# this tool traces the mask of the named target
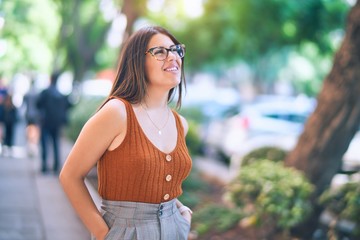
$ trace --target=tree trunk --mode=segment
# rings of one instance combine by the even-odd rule
[[[123,0],[123,4],[121,10],[121,12],[125,15],[127,19],[127,23],[124,34],[122,43],[123,41],[124,43],[131,34],[132,34],[135,21],[145,12],[146,4],[147,1],[141,0]]]
[[[84,11],[84,6],[91,0],[76,0],[66,3],[58,0],[57,2],[62,21],[59,34],[58,47],[59,50],[64,49],[64,54],[60,50],[55,60],[55,69],[71,69],[74,75],[74,81],[82,81],[86,72],[87,71],[97,65],[95,61],[95,56],[104,43],[106,38],[106,33],[110,27],[110,23],[104,22],[101,12],[96,8],[91,12]],[[88,15],[91,14],[91,16],[87,18],[85,23],[83,15]]]
[[[342,44],[334,59],[334,64],[330,73],[324,81],[323,87],[318,97],[318,104],[314,112],[310,117],[306,125],[303,133],[300,137],[297,145],[294,149],[288,156],[285,162],[287,166],[292,166],[304,172],[311,182],[315,185],[316,189],[312,199],[315,209],[312,215],[304,225],[299,227],[300,231],[305,239],[309,239],[315,229],[322,209],[315,203],[318,197],[329,185],[334,175],[340,170],[342,163],[342,158],[348,147],[351,140],[359,127],[360,117],[360,1],[357,1],[356,5],[352,8],[348,16],[346,34]]]
[[[126,17],[127,21],[127,22],[125,30],[123,37],[123,42],[125,42],[130,35],[131,35],[134,22],[135,22],[138,17],[138,15],[135,9],[134,2],[135,1],[129,0],[125,0],[123,1],[123,5],[121,11]]]

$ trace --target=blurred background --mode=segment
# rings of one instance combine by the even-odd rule
[[[271,0],[267,1],[253,0],[74,0],[70,1],[52,0],[0,0],[0,88],[11,94],[12,101],[18,112],[14,146],[2,145],[0,163],[1,195],[19,197],[8,192],[17,188],[8,172],[26,174],[28,181],[35,181],[34,186],[21,186],[27,189],[51,184],[51,188],[59,188],[56,176],[42,176],[39,172],[39,156],[37,147],[29,145],[28,127],[25,122],[26,105],[23,97],[31,91],[39,92],[48,86],[50,73],[56,69],[62,72],[57,85],[60,91],[69,97],[73,105],[69,113],[69,120],[63,135],[63,161],[85,122],[94,112],[108,94],[115,76],[118,57],[122,44],[132,32],[146,25],[160,25],[170,30],[186,47],[185,67],[187,87],[180,113],[186,117],[190,125],[187,141],[194,163],[194,169],[184,185],[184,193],[180,200],[195,209],[190,239],[359,239],[360,191],[359,187],[360,143],[359,121],[354,122],[345,144],[333,149],[339,166],[333,171],[326,186],[317,185],[316,179],[305,172],[286,167],[282,163],[296,146],[309,118],[316,110],[324,83],[334,66],[334,59],[345,37],[348,15],[351,9],[356,7],[356,0]],[[25,217],[17,212],[26,207],[26,203],[11,205],[12,198],[0,199],[0,207],[17,213],[0,214],[0,239],[57,239],[44,220],[50,218],[44,209],[47,201],[38,201],[35,197],[30,200],[30,208],[40,209],[39,223],[33,232],[26,230]],[[295,230],[317,212],[315,228],[307,231],[309,236],[305,237]],[[87,178],[89,188],[97,188],[96,172],[95,168]],[[75,218],[79,231],[87,232]],[[12,217],[17,224],[4,224]],[[61,199],[67,204],[65,196],[56,198]],[[67,239],[81,239],[69,235]],[[21,165],[12,164],[16,159]]]

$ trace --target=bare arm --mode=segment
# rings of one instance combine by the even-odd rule
[[[126,112],[124,104],[118,100],[110,100],[104,107],[93,116],[84,126],[65,163],[60,175],[60,181],[70,201],[80,218],[91,233],[98,239],[103,239],[109,229],[99,212],[91,197],[85,184],[84,179],[88,173],[104,153],[112,144],[116,140],[120,137],[125,134],[126,128]]]

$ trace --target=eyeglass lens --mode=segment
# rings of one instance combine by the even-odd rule
[[[171,46],[169,49],[162,47],[157,47],[152,50],[152,54],[154,55],[157,60],[165,60],[168,56],[168,52],[170,51],[178,57],[183,58],[184,56],[184,48],[180,45],[173,45],[175,46]]]

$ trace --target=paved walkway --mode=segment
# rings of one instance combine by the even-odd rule
[[[40,157],[34,157],[31,158],[27,156],[24,123],[20,123],[17,129],[16,136],[16,145],[11,156],[0,155],[0,240],[85,240],[90,239],[90,235],[75,213],[61,187],[57,175],[50,173],[44,175],[40,173]],[[229,180],[229,173],[225,168],[201,158],[194,161],[196,165],[201,171],[205,171],[225,182]],[[64,162],[72,146],[68,141],[63,140],[61,145],[62,159]],[[86,181],[89,190],[97,206],[99,206],[100,199],[95,189]]]
[[[83,240],[90,239],[90,235],[74,212],[59,183],[58,176],[51,173],[44,175],[40,173],[40,159],[37,157],[31,158],[27,157],[25,145],[25,136],[23,124],[20,124],[16,136],[16,143],[12,156],[6,156],[2,155],[0,158],[0,240]],[[62,147],[62,158],[65,159],[69,152],[71,147],[68,142],[63,142]]]

